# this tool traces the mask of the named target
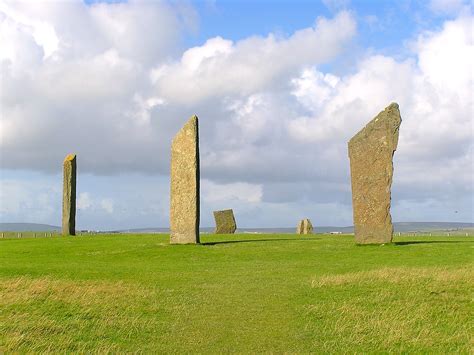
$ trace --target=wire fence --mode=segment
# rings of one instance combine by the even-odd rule
[[[53,238],[64,237],[61,233],[57,231],[47,232],[33,232],[29,231],[25,232],[18,232],[9,231],[5,232],[0,232],[0,239],[10,239],[33,238]],[[76,232],[76,236],[91,236],[101,234],[96,232],[84,232]]]

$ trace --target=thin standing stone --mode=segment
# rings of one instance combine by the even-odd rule
[[[200,217],[200,176],[199,143],[198,117],[193,115],[176,135],[173,140],[171,148],[171,171],[170,176],[171,180],[170,197],[170,244],[177,244],[200,243],[199,231]]]
[[[62,222],[62,235],[75,235],[75,225],[76,203],[76,154],[70,154],[65,157],[63,164],[63,189]]]
[[[398,104],[392,103],[381,112],[349,141],[348,146],[350,162],[352,191],[353,213],[356,244],[376,244],[391,243],[393,235],[393,227],[390,213],[391,201],[391,188],[393,173],[393,156],[398,144],[399,130],[401,119]]]

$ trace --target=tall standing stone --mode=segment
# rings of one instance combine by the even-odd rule
[[[176,244],[199,243],[200,203],[200,178],[199,145],[198,118],[194,114],[176,135],[173,140],[171,150],[171,169],[170,214],[170,244]]]
[[[312,234],[313,230],[313,227],[311,221],[308,219],[303,219],[298,223],[296,231],[296,234]]]
[[[214,233],[217,234],[234,234],[237,228],[235,218],[232,209],[225,210],[215,211],[213,213],[216,225]]]
[[[75,226],[76,204],[76,175],[77,171],[76,162],[76,154],[68,154],[65,158],[63,164],[63,191],[62,214],[62,235],[75,235]]]
[[[391,188],[393,173],[393,155],[397,147],[401,120],[398,104],[392,103],[381,112],[349,141],[348,146],[350,162],[355,239],[357,244],[377,244],[388,243],[392,241],[393,227],[390,213],[391,201]]]

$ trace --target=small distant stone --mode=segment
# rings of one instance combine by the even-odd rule
[[[296,234],[312,234],[313,232],[313,227],[311,221],[308,219],[303,219],[298,223],[296,231]]]
[[[234,234],[237,228],[235,219],[232,209],[213,211],[216,227],[214,233],[217,234]]]

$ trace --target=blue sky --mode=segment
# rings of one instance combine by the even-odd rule
[[[183,44],[188,47],[197,46],[203,43],[209,38],[218,36],[235,41],[256,35],[265,36],[270,33],[274,33],[287,36],[300,29],[312,25],[318,16],[329,17],[342,10],[351,11],[357,19],[358,29],[356,44],[363,49],[372,48],[382,53],[402,56],[409,55],[403,48],[406,40],[410,40],[414,34],[423,30],[433,30],[441,27],[445,20],[452,18],[456,15],[456,11],[433,11],[429,1],[378,1],[374,0],[352,1],[340,0],[330,1],[273,0],[252,1],[248,0],[240,1],[208,1],[188,2],[194,9],[198,17],[198,23],[195,29],[191,29],[186,33]],[[85,1],[86,4],[109,3],[118,3],[127,1]],[[456,0],[451,2],[456,5]]]
[[[238,40],[254,35],[265,35],[271,32],[288,35],[299,29],[306,27],[312,24],[318,16],[328,17],[343,9],[351,11],[357,16],[360,31],[359,38],[361,45],[382,49],[393,46],[400,46],[417,28],[440,26],[445,16],[438,16],[427,9],[428,2],[410,1],[391,2],[387,1],[344,1],[338,2],[334,0],[334,5],[326,6],[323,2],[313,1],[211,1],[209,2],[198,2],[197,9],[202,18],[200,23],[201,29],[193,38],[189,45],[196,45],[208,38],[216,36],[220,36],[234,40]]]
[[[391,101],[399,102],[402,116],[399,148],[395,154],[392,215],[395,221],[473,221],[473,71],[472,6],[460,0],[406,1],[325,1],[78,2],[0,2],[0,37],[4,49],[0,55],[2,81],[0,141],[0,222],[32,222],[59,225],[61,201],[61,162],[68,152],[78,153],[78,227],[98,229],[132,228],[168,225],[169,191],[169,144],[172,137],[189,116],[195,113],[200,117],[202,177],[201,226],[213,226],[212,209],[234,208],[239,225],[251,227],[289,227],[306,216],[316,225],[351,225],[352,215],[346,141]]]

